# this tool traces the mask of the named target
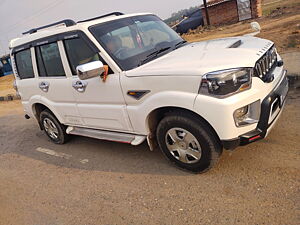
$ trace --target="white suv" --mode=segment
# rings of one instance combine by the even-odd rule
[[[125,15],[121,13],[112,13],[107,15],[75,23],[71,20],[66,20],[28,31],[20,38],[12,40],[10,44],[11,54],[18,91],[21,96],[27,119],[31,117],[36,118],[40,126],[54,143],[61,144],[65,143],[71,134],[138,145],[147,140],[151,150],[158,145],[167,158],[179,167],[195,172],[204,172],[216,163],[223,149],[232,149],[265,138],[281,114],[288,90],[288,83],[282,61],[271,41],[249,36],[237,37],[193,43],[187,43],[161,20],[153,14],[137,14]]]

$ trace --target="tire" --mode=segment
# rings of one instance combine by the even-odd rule
[[[218,161],[223,149],[221,144],[218,138],[212,129],[207,124],[190,113],[180,112],[176,112],[168,115],[161,120],[157,128],[157,140],[160,148],[166,157],[178,167],[195,173],[204,173],[214,166]]]
[[[66,127],[60,123],[54,115],[48,110],[45,110],[40,113],[40,123],[42,127],[42,128],[46,134],[50,139],[50,140],[56,144],[62,144],[66,143],[69,139],[69,135],[67,134],[66,133]]]

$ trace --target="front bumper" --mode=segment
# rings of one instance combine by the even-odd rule
[[[288,91],[288,80],[286,76],[286,70],[283,75],[283,79],[277,87],[268,95],[264,99],[261,104],[261,113],[259,121],[257,125],[256,129],[239,136],[240,137],[230,140],[226,140],[222,141],[224,149],[235,149],[236,147],[246,145],[265,138],[273,127],[277,121],[280,116],[285,105],[287,95]]]

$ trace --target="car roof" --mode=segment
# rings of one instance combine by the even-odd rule
[[[196,10],[191,12],[186,15],[188,17],[192,17],[193,15],[198,13],[198,14],[202,15],[201,10],[199,9]]]
[[[54,35],[71,31],[78,30],[85,30],[89,28],[90,26],[116,20],[137,16],[150,15],[154,15],[151,13],[134,13],[136,14],[117,15],[119,16],[114,15],[106,16],[108,17],[97,18],[81,22],[80,21],[75,24],[76,25],[68,26],[64,25],[63,22],[60,24],[55,26],[42,29],[30,34],[25,34],[18,38],[12,39],[9,44],[10,49],[14,48],[18,46],[24,45],[30,42],[44,38]]]

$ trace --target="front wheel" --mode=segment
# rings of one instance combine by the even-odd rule
[[[201,172],[205,172],[214,166],[217,162],[222,152],[222,147],[217,137],[210,127],[201,120],[197,118],[193,115],[188,113],[173,113],[163,118],[159,124],[157,130],[157,138],[160,148],[166,157],[177,166],[190,171],[199,173]]]

